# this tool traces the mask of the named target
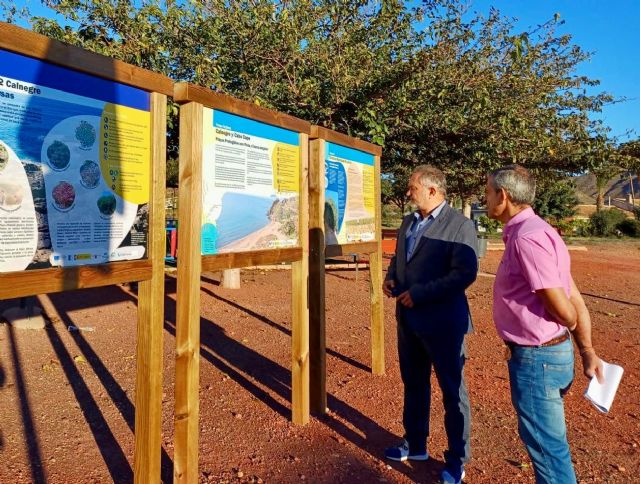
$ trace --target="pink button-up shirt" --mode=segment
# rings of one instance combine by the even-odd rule
[[[570,293],[570,258],[566,246],[556,230],[535,214],[531,208],[527,208],[511,219],[503,228],[503,239],[505,243],[505,251],[496,275],[493,298],[493,315],[498,334],[504,340],[525,345],[539,345],[565,332],[565,327],[555,322],[550,314],[545,309],[541,298],[535,293],[536,289],[563,288],[568,297]]]

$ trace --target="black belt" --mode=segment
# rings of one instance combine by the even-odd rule
[[[510,348],[519,347],[544,347],[553,346],[562,343],[570,338],[570,331],[565,331],[564,333],[544,343],[537,345],[530,345],[520,344],[513,342],[505,340],[505,344]]]

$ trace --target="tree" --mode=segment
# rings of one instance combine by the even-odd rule
[[[604,190],[608,182],[614,177],[622,171],[619,164],[620,159],[613,141],[603,134],[598,134],[590,139],[587,143],[587,149],[584,157],[584,164],[588,171],[595,176],[597,193],[596,202],[596,211],[600,211],[604,204]]]
[[[33,28],[40,33],[165,74],[178,81],[188,81],[306,119],[310,122],[384,145],[383,172],[394,178],[399,165],[409,170],[423,162],[437,165],[448,175],[450,191],[466,202],[480,192],[486,172],[506,163],[517,162],[530,167],[567,172],[584,170],[585,150],[591,127],[588,114],[612,99],[607,94],[587,95],[584,89],[597,83],[575,73],[577,66],[589,57],[566,36],[557,35],[554,28],[562,22],[558,17],[526,32],[515,32],[514,22],[493,9],[487,17],[468,14],[463,3],[455,0],[427,0],[417,9],[399,0],[386,0],[380,3],[357,0],[205,0],[201,2],[100,0],[45,0],[47,4],[74,27],[63,26],[55,19],[31,18]],[[174,157],[177,139],[175,109],[171,109],[169,148]]]
[[[575,185],[572,181],[564,179],[554,180],[548,181],[538,178],[538,185],[536,191],[536,195],[533,207],[536,213],[540,216],[553,223],[557,223],[576,214],[576,207],[579,203],[575,193]]]
[[[393,170],[382,177],[381,184],[381,189],[382,203],[387,204],[391,203],[397,206],[401,214],[404,214],[408,202],[407,193],[409,180],[411,173],[407,168],[406,165],[396,165]]]
[[[635,207],[635,193],[633,176],[635,172],[636,183],[638,179],[638,174],[640,171],[640,139],[628,142],[620,145],[619,148],[619,152],[621,157],[621,161],[626,170],[629,181],[629,188],[633,203]]]

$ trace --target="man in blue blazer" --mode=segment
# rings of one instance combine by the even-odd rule
[[[424,165],[415,169],[410,179],[407,194],[418,210],[404,217],[398,233],[396,250],[383,285],[383,292],[390,297],[396,297],[396,309],[399,361],[404,390],[403,424],[405,432],[403,441],[399,445],[385,449],[385,457],[394,460],[428,460],[426,441],[429,434],[429,419],[431,394],[430,379],[432,366],[442,391],[445,414],[445,426],[448,442],[442,479],[446,483],[460,483],[464,477],[464,464],[470,459],[470,411],[468,395],[463,376],[465,359],[464,338],[472,329],[468,304],[464,290],[474,282],[478,272],[477,241],[474,223],[446,203],[446,180],[444,174],[435,167]]]

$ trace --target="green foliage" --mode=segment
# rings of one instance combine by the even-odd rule
[[[399,164],[389,168],[386,174],[382,177],[381,184],[381,196],[383,205],[392,204],[396,206],[400,211],[400,215],[404,214],[406,208],[408,203],[408,199],[406,194],[408,189],[408,183],[411,172],[407,166]]]
[[[489,235],[498,233],[498,229],[502,227],[502,222],[492,219],[485,215],[482,215],[477,218],[478,224],[486,229],[485,233]]]
[[[575,194],[575,185],[573,182],[564,180],[555,180],[538,183],[537,191],[533,207],[536,213],[541,217],[556,225],[565,218],[572,217],[576,212],[576,207],[579,202]]]
[[[624,212],[614,208],[611,209],[598,211],[591,215],[590,219],[592,235],[599,236],[604,236],[604,237],[616,235],[616,230],[619,230],[618,225],[626,219]]]
[[[397,206],[389,204],[383,204],[381,208],[382,216],[382,227],[391,227],[395,228],[399,226],[402,220],[403,215]]]
[[[640,221],[633,219],[626,219],[617,224],[617,229],[624,235],[632,237],[640,237]]]
[[[582,237],[588,237],[592,235],[592,228],[590,220],[579,219],[575,219],[570,222],[570,229],[566,232],[575,236]]]
[[[166,187],[178,187],[179,173],[179,162],[178,158],[174,157],[170,157],[167,159],[166,172]]]
[[[383,188],[386,199],[404,211],[403,173],[422,163],[436,164],[448,175],[451,194],[465,201],[481,192],[487,171],[513,161],[539,170],[577,172],[587,168],[588,141],[594,126],[588,115],[612,99],[606,94],[588,95],[586,89],[598,83],[575,73],[578,65],[590,56],[572,42],[571,36],[557,34],[558,16],[527,31],[516,31],[515,21],[493,8],[487,17],[470,15],[466,3],[455,0],[431,0],[420,3],[395,0],[379,2],[320,0],[207,0],[192,2],[152,0],[46,0],[45,4],[58,14],[55,18],[32,17],[5,2],[6,19],[27,18],[38,33],[170,76],[177,81],[188,81],[385,146],[382,169],[395,183]],[[177,124],[175,104],[169,106],[168,159],[177,155]]]
[[[633,211],[635,218],[640,221],[640,207],[635,207]]]

